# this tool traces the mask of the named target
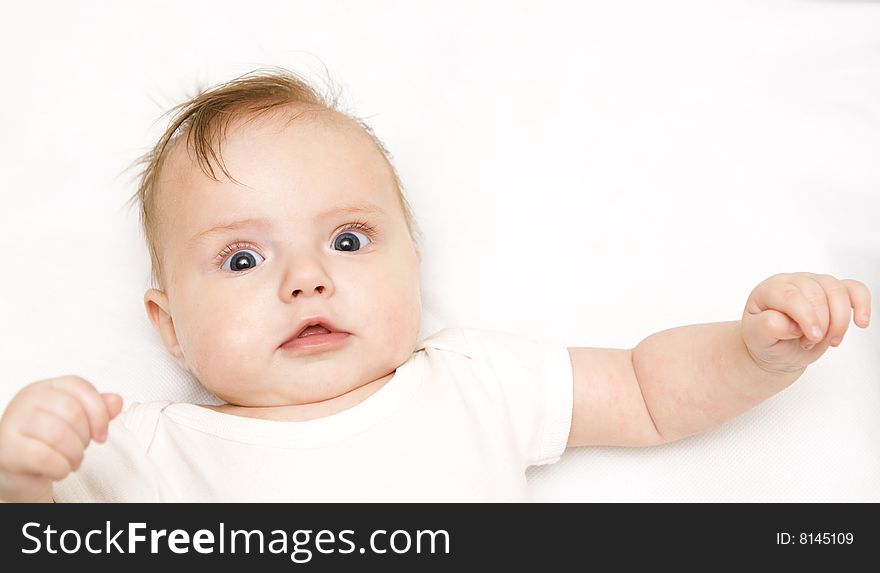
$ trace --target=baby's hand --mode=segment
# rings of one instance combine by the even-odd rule
[[[76,376],[64,376],[31,383],[18,392],[9,404],[0,422],[0,500],[16,502],[51,501],[52,482],[60,480],[79,467],[86,448],[92,439],[101,442],[106,440],[109,421],[119,414],[122,408],[122,397],[116,394],[99,392],[88,381]]]
[[[782,373],[794,372],[804,368],[822,356],[829,346],[838,346],[847,330],[853,308],[855,312],[855,323],[864,329],[869,325],[871,293],[863,283],[850,279],[839,280],[827,274],[793,273],[774,275],[758,285],[749,296],[742,318],[742,335],[749,352],[758,365],[768,371]]]

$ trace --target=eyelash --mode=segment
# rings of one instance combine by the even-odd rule
[[[249,243],[242,241],[236,240],[226,246],[217,256],[215,261],[217,265],[221,267],[229,255],[233,254],[239,250],[247,248],[252,249],[256,248]],[[376,228],[365,221],[358,220],[351,223],[340,230],[340,234],[345,231],[354,229],[364,231],[372,241],[375,238]]]

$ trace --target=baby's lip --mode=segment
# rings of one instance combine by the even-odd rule
[[[282,346],[288,342],[295,339],[305,330],[310,326],[319,325],[323,327],[332,333],[339,332],[346,332],[336,327],[329,319],[319,315],[307,317],[302,320],[293,332],[280,346]]]

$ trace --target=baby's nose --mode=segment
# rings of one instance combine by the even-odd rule
[[[313,289],[319,293],[317,294],[322,294],[326,288],[322,285],[318,285]],[[299,296],[303,292],[302,289],[295,289],[292,294],[295,298]]]

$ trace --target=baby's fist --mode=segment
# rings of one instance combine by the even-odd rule
[[[844,337],[854,310],[856,324],[864,329],[869,325],[871,296],[867,287],[861,282],[851,279],[839,280],[828,274],[790,273],[774,275],[759,284],[749,296],[742,318],[742,332],[744,341],[752,357],[759,366],[771,372],[786,373],[798,371],[815,361],[831,346],[838,346]]]
[[[26,501],[47,500],[51,495],[52,481],[60,480],[80,467],[86,448],[93,439],[99,442],[106,441],[109,422],[122,410],[122,398],[116,394],[99,392],[87,381],[77,376],[64,376],[35,382],[20,390],[7,407],[0,422],[0,501]]]

